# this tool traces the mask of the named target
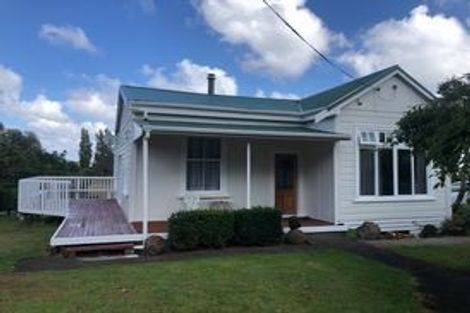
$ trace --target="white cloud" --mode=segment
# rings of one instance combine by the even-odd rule
[[[416,78],[434,90],[439,82],[452,76],[470,71],[470,33],[457,18],[439,14],[431,15],[427,6],[422,5],[417,7],[410,12],[410,16],[402,19],[391,19],[377,24],[363,34],[358,50],[345,53],[341,58],[342,61],[352,66],[358,74],[362,75],[393,64],[399,64],[416,76]]]
[[[79,88],[71,90],[65,102],[68,108],[80,114],[87,119],[105,121],[110,128],[111,128],[114,123],[116,112],[117,94],[120,83],[119,79],[107,77],[106,75],[102,74],[93,77],[84,76],[90,87],[85,88]]]
[[[50,24],[43,24],[39,32],[39,37],[48,41],[53,44],[69,45],[75,48],[75,49],[84,50],[91,53],[99,52],[97,48],[90,40],[84,31],[79,27],[71,26],[69,25],[61,26]]]
[[[265,98],[265,97],[277,99],[292,99],[294,100],[302,98],[298,95],[294,93],[285,93],[277,91],[274,91],[269,94],[265,93],[264,90],[260,89],[257,89],[255,93],[255,97],[261,97]]]
[[[142,74],[148,77],[147,85],[157,88],[180,90],[195,92],[206,93],[207,91],[207,74],[212,73],[216,74],[215,89],[216,94],[225,94],[232,95],[237,94],[237,85],[235,77],[230,76],[222,69],[215,67],[211,67],[194,63],[188,59],[184,59],[176,64],[175,72],[169,73],[163,68],[154,68],[148,65],[144,65],[141,70]]]
[[[4,66],[0,65],[0,111],[3,107],[3,109],[13,108],[19,101],[22,85],[22,77],[12,70]]]
[[[246,46],[251,51],[243,56],[242,63],[249,70],[266,72],[275,77],[295,77],[304,73],[318,57],[284,25],[262,1],[244,0],[196,0],[195,5],[207,24],[216,32],[222,36],[222,40],[231,44]],[[345,40],[342,35],[334,33],[326,28],[321,19],[312,12],[306,5],[306,0],[271,0],[270,2],[280,13],[286,19],[311,43],[322,52],[328,52],[332,44],[344,44]]]
[[[57,101],[50,100],[44,94],[39,94],[33,101],[29,102],[23,102],[23,110],[26,115],[34,118],[35,119],[41,119],[60,123],[61,122],[67,122],[71,119],[63,112],[63,110],[61,103]]]
[[[22,99],[22,79],[20,75],[12,70],[0,65],[0,110],[16,116],[24,121],[25,129],[36,133],[44,148],[50,151],[60,151],[67,150],[69,158],[78,159],[78,144],[80,136],[80,129],[83,127],[88,129],[92,137],[93,142],[96,131],[112,126],[112,119],[109,121],[109,110],[114,111],[114,103],[112,99],[117,92],[117,88],[112,96],[110,90],[117,87],[118,82],[103,75],[96,76],[91,80],[97,85],[96,89],[81,89],[78,93],[72,92],[67,104],[71,104],[79,92],[85,97],[79,102],[87,108],[81,111],[86,113],[83,120],[74,119],[65,111],[66,107],[62,102],[48,98],[45,94],[38,94],[33,100],[29,101]],[[91,109],[90,101],[94,97],[100,99],[101,106]]]

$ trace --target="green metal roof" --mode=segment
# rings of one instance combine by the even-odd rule
[[[252,110],[259,110],[263,111],[267,110],[287,112],[300,112],[299,100],[277,99],[237,96],[219,95],[211,95],[199,93],[159,89],[153,88],[129,86],[121,86],[121,91],[128,100],[132,101],[162,103],[185,105],[191,105],[208,106],[218,108],[230,108]]]
[[[284,112],[301,113],[309,111],[320,111],[326,109],[330,109],[345,100],[357,94],[397,70],[400,70],[408,76],[398,65],[395,65],[349,82],[305,98],[299,100],[279,99],[251,97],[219,95],[211,95],[199,93],[167,90],[153,88],[130,86],[121,86],[121,93],[126,100],[134,102],[144,102],[150,104],[154,103],[165,104],[172,104],[186,106],[205,106],[216,109],[236,109],[271,112]]]
[[[336,105],[341,101],[353,96],[367,88],[398,69],[400,69],[398,65],[395,65],[349,82],[327,90],[305,98],[301,100],[301,106],[304,111],[308,111],[318,109],[330,109]]]

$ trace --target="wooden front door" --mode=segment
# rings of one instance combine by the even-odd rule
[[[281,210],[282,214],[297,214],[297,156],[293,154],[275,154],[275,207]]]

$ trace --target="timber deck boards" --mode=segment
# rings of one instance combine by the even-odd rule
[[[83,199],[79,200],[70,200],[69,207],[69,213],[63,223],[63,227],[57,232],[57,238],[87,237],[98,236],[123,235],[128,235],[137,233],[133,226],[127,222],[126,218],[121,208],[115,199],[100,200],[96,199]]]

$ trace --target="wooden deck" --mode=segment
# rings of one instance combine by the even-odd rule
[[[115,199],[108,199],[104,200],[96,199],[81,199],[79,200],[70,200],[69,211],[61,225],[51,240],[51,245],[96,244],[103,243],[136,241],[139,237],[139,235],[131,224],[127,222],[126,218],[121,208]]]

